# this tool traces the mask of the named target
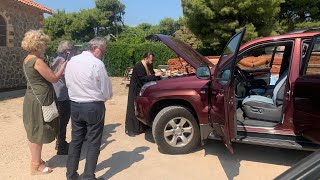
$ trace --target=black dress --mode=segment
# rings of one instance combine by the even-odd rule
[[[136,97],[139,93],[144,83],[152,81],[158,80],[159,78],[155,76],[155,73],[152,65],[148,65],[148,67],[152,75],[148,75],[142,62],[139,62],[134,66],[130,82],[128,97],[127,110],[126,114],[125,129],[126,133],[133,134],[139,134],[145,131],[145,125],[138,120],[135,116],[134,107],[134,101]]]

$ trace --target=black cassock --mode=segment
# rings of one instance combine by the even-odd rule
[[[159,77],[156,77],[152,65],[149,65],[148,67],[152,75],[148,75],[142,62],[139,62],[134,66],[130,82],[127,107],[126,118],[125,125],[126,133],[134,133],[138,134],[144,132],[145,126],[145,125],[138,120],[135,116],[134,107],[134,101],[136,97],[139,93],[141,89],[141,88],[146,82],[155,81],[159,79]]]

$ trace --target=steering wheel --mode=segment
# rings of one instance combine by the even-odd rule
[[[249,82],[250,81],[245,73],[237,66],[235,66],[236,73],[243,79],[240,81],[245,82]]]

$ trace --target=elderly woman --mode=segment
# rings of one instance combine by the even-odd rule
[[[68,93],[68,88],[67,90],[64,74],[64,72],[58,82],[54,83],[53,84],[54,89],[57,97],[57,99],[56,103],[59,114],[59,132],[57,138],[56,145],[57,155],[68,155],[68,144],[66,141],[66,128],[70,118],[70,101]],[[64,40],[59,43],[57,51],[58,52],[58,56],[53,60],[53,64],[57,64],[60,61],[65,61],[70,59],[72,55],[73,45],[70,41],[66,40]],[[61,65],[57,65],[53,70],[55,73],[59,71]]]
[[[48,167],[45,162],[41,159],[42,145],[45,144],[50,143],[55,140],[57,133],[58,120],[56,119],[50,122],[44,122],[41,106],[43,105],[47,106],[53,103],[54,99],[54,91],[51,83],[57,82],[64,70],[66,63],[62,62],[61,67],[55,74],[42,59],[48,43],[50,39],[42,30],[29,30],[25,35],[22,41],[21,45],[23,49],[29,52],[29,53],[24,60],[23,65],[24,72],[27,80],[27,90],[24,98],[23,109],[23,120],[29,142],[29,147],[31,154],[31,175],[51,173],[53,168]]]

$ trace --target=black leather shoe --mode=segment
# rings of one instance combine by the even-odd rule
[[[143,133],[144,132],[136,133],[138,132],[133,132],[127,131],[125,132],[128,136],[133,137],[134,137]]]

